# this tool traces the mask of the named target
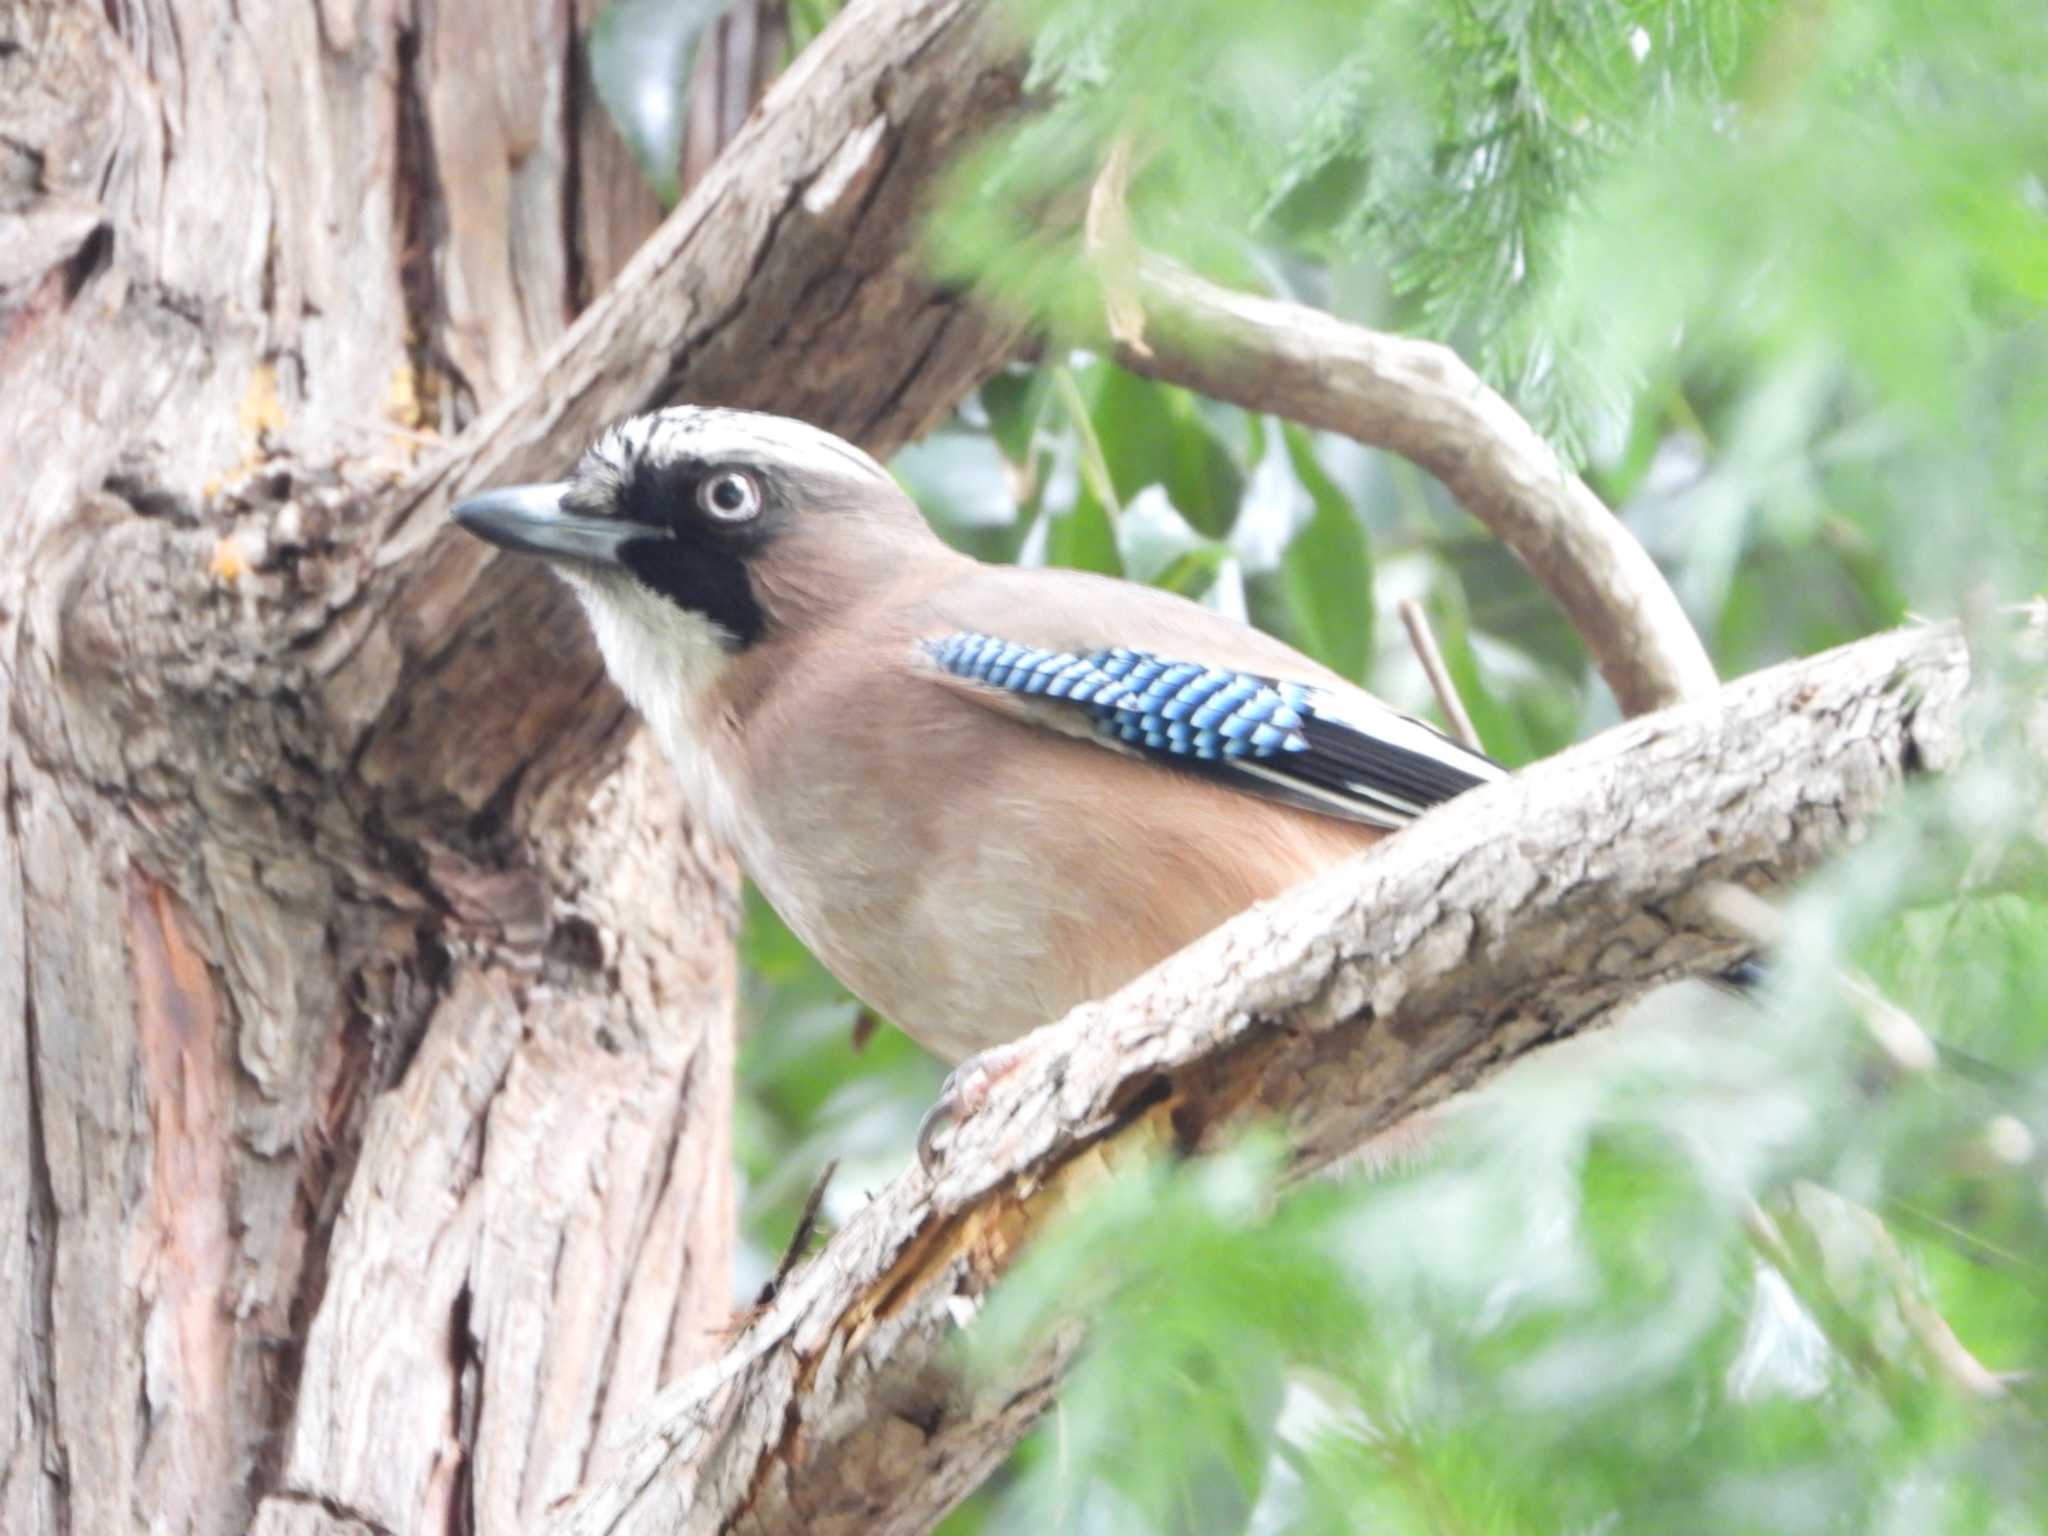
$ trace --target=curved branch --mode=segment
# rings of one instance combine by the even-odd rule
[[[1903,629],[1747,678],[1714,696],[1626,724],[1500,784],[1464,796],[1368,854],[1229,924],[1124,989],[1034,1036],[1028,1062],[956,1136],[935,1183],[914,1166],[848,1224],[719,1361],[659,1404],[609,1480],[586,1489],[554,1528],[580,1536],[666,1531],[921,1532],[988,1473],[1048,1402],[1077,1338],[1060,1335],[1006,1379],[964,1387],[948,1374],[946,1349],[1028,1237],[1118,1160],[1167,1144],[1199,1150],[1257,1119],[1283,1123],[1302,1171],[1326,1165],[1407,1116],[1474,1085],[1525,1052],[1593,1026],[1651,987],[1727,967],[1751,946],[1699,892],[1722,881],[1757,887],[1795,878],[1869,829],[1910,773],[1947,770],[1959,759],[1970,656],[1954,625]],[[2034,634],[2048,626],[2048,606],[2030,612]]]
[[[1712,664],[1672,590],[1643,548],[1522,417],[1448,348],[1431,342],[1370,331],[1303,306],[1230,291],[1154,255],[1137,261],[1137,294],[1148,319],[1143,343],[1119,340],[1116,359],[1134,372],[1259,411],[1268,411],[1401,454],[1438,478],[1466,509],[1512,549],[1562,606],[1626,713],[1637,714],[1710,691],[1717,682]]]

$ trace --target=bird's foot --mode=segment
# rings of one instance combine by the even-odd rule
[[[946,1078],[936,1100],[920,1122],[915,1145],[919,1161],[929,1175],[936,1176],[941,1162],[940,1143],[960,1121],[985,1106],[994,1086],[1022,1066],[1027,1056],[1021,1041],[991,1047],[959,1063]]]

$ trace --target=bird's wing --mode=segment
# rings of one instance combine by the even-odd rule
[[[1299,669],[1285,665],[1294,652],[1261,636],[1257,669],[1201,653],[1201,632],[1134,645],[1062,648],[969,629],[952,629],[922,637],[922,660],[940,682],[986,707],[1293,806],[1382,828],[1399,828],[1443,800],[1505,775],[1500,765],[1299,658]]]

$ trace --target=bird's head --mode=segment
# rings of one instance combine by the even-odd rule
[[[705,683],[738,653],[825,617],[829,610],[854,598],[908,550],[934,541],[915,507],[873,457],[827,432],[791,419],[752,412],[681,406],[631,418],[605,431],[562,482],[494,489],[461,502],[452,513],[460,527],[505,549],[543,557],[570,583],[590,618],[612,674],[646,713],[650,690]]]

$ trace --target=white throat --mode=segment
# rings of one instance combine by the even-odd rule
[[[626,577],[596,577],[564,566],[560,571],[577,596],[589,620],[608,673],[652,731],[678,777],[690,809],[699,822],[729,846],[736,846],[739,820],[730,788],[717,765],[707,700],[713,687],[731,661],[720,630],[703,616],[684,611]]]

